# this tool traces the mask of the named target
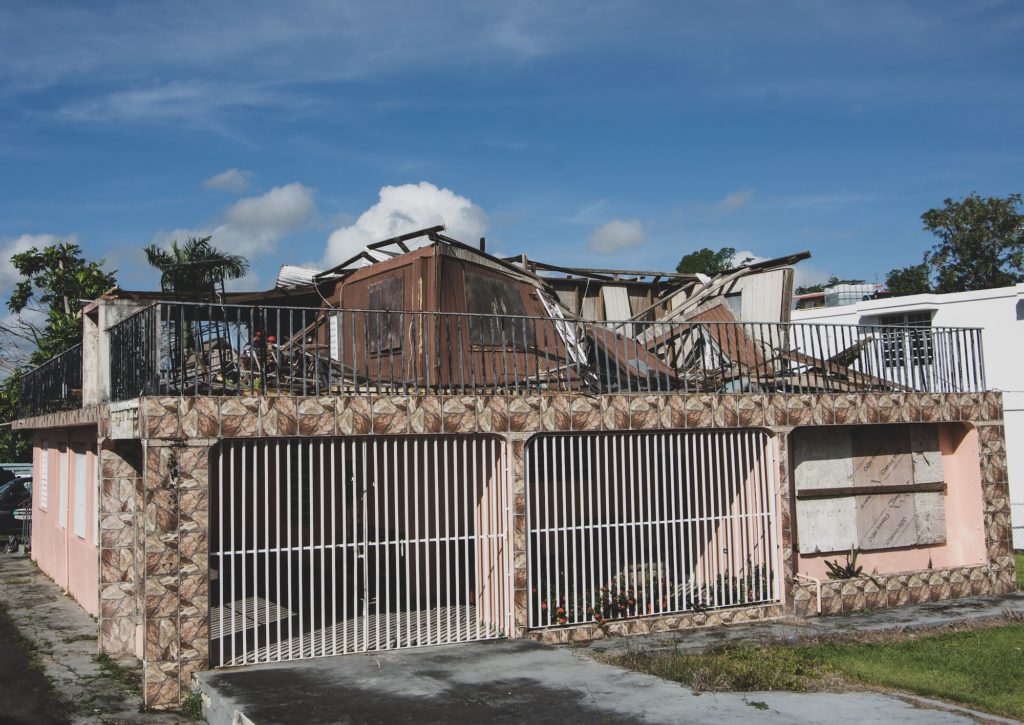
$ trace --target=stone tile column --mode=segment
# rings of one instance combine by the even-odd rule
[[[140,604],[143,559],[140,511],[141,489],[142,447],[138,440],[114,440],[101,438],[97,445],[100,478],[99,517],[99,651],[113,655],[137,655],[136,632],[142,622]]]
[[[177,706],[187,693],[192,674],[208,668],[208,512],[209,506],[208,479],[209,453],[214,439],[189,439],[185,441],[148,440],[145,444],[145,469],[143,481],[145,574],[144,591],[144,675],[143,688],[145,705],[156,708]]]

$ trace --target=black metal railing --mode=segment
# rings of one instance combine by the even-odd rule
[[[159,305],[154,304],[135,313],[109,328],[109,348],[111,399],[124,400],[145,395],[157,394],[163,389],[159,377]]]
[[[18,417],[27,417],[61,410],[81,407],[82,399],[82,345],[78,344],[22,375],[19,382]]]
[[[245,306],[192,303],[158,303],[110,328],[111,381],[114,400],[149,394],[181,395],[488,394],[522,394],[546,391],[610,392],[854,392],[920,390],[943,392],[983,391],[985,387],[980,329],[969,328],[693,321],[586,322],[558,317],[543,318],[505,315]]]

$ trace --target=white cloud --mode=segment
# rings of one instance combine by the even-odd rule
[[[714,209],[722,214],[735,211],[747,205],[753,197],[754,193],[752,189],[741,189],[728,194],[713,205]]]
[[[634,218],[626,220],[613,220],[594,230],[589,237],[588,246],[591,251],[600,254],[611,254],[623,249],[643,245],[647,239],[642,223]]]
[[[794,266],[794,289],[805,286],[815,285],[826,282],[832,275],[827,271],[807,261],[802,261]]]
[[[212,236],[212,243],[220,249],[252,258],[273,252],[277,242],[312,219],[317,214],[313,190],[296,181],[287,185],[274,188],[262,195],[242,199],[227,207],[219,224],[192,229],[178,229],[158,233],[154,238],[154,243],[165,244],[174,238],[181,241],[190,236]]]
[[[380,189],[378,201],[359,216],[353,224],[339,228],[330,235],[324,257],[324,265],[330,267],[351,258],[370,243],[419,229],[442,224],[446,227],[446,234],[472,245],[487,229],[487,217],[484,210],[465,197],[458,195],[446,188],[440,188],[428,182],[395,186],[385,186]]]
[[[33,247],[42,248],[57,241],[58,237],[48,234],[24,234],[18,237],[0,243],[0,291],[5,292],[14,286],[21,278],[20,274],[11,265],[10,260],[13,255],[26,251]],[[65,241],[75,241],[74,237],[64,237]]]
[[[203,182],[203,186],[208,189],[220,190],[234,192],[241,192],[248,189],[253,174],[249,171],[232,168],[208,178]]]
[[[755,263],[765,261],[769,258],[755,254],[752,250],[737,250],[733,258],[733,264],[738,265],[746,263]]]

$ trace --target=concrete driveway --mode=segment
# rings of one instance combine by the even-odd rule
[[[570,649],[544,646],[530,641],[503,640],[364,655],[353,655],[208,672],[199,675],[209,721],[212,725],[286,723],[558,723],[747,723],[870,723],[889,722],[933,724],[978,722],[980,715],[919,699],[906,699],[874,693],[725,693],[696,695],[678,684],[602,664]]]

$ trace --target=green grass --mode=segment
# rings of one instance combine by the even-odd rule
[[[1008,717],[1024,719],[1024,624],[1015,624],[948,632],[926,636],[883,634],[865,637],[863,642],[829,641],[800,645],[743,643],[718,646],[697,654],[633,650],[613,660],[616,664],[687,684],[699,691],[736,691],[841,689],[853,682],[948,700]]]
[[[1024,552],[1015,552],[1015,565],[1017,586],[1018,590],[1024,590]]]
[[[826,644],[797,648],[805,656],[848,677],[870,685],[880,686],[953,701],[1009,717],[1024,718],[1024,624],[1012,625],[941,634],[895,642],[856,644]]]

